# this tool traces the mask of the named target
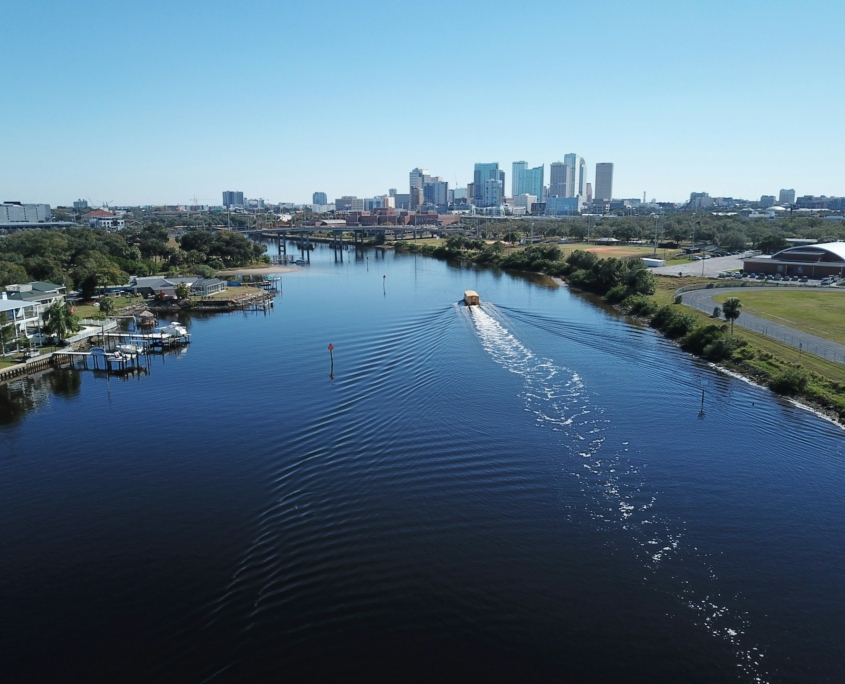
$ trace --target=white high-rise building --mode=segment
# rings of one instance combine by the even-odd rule
[[[515,197],[523,192],[524,192],[520,186],[521,175],[528,167],[525,161],[512,162],[512,197]]]
[[[564,197],[569,197],[584,196],[586,193],[586,163],[583,158],[574,153],[569,153],[564,156],[564,163],[567,167],[567,172],[566,185]]]
[[[482,206],[489,207],[498,206],[502,204],[504,198],[503,195],[504,193],[502,181],[497,179],[489,178],[484,181],[482,199]]]

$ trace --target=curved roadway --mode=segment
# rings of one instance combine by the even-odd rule
[[[742,309],[739,318],[734,321],[735,325],[757,332],[804,351],[845,364],[845,345],[834,342],[746,312]],[[723,306],[712,298],[717,294],[749,292],[749,288],[724,288],[695,290],[682,293],[682,303],[712,315],[715,306]],[[788,291],[799,290],[819,291],[817,287],[810,288],[790,287]],[[753,290],[774,290],[787,291],[783,288],[763,288]]]

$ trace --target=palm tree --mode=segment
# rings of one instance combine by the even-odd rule
[[[733,333],[733,323],[740,315],[741,304],[739,299],[735,297],[730,297],[725,300],[722,312],[726,320],[729,320],[731,324],[731,336]]]
[[[64,339],[68,332],[72,332],[79,329],[78,318],[64,302],[60,301],[56,301],[46,309],[43,315],[44,326],[44,330],[49,334],[55,335],[58,339]]]
[[[100,304],[99,309],[101,314],[105,316],[110,316],[114,311],[114,302],[111,298],[105,297],[100,299]]]

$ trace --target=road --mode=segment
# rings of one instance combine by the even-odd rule
[[[741,315],[733,324],[765,335],[793,347],[839,363],[845,363],[845,345],[834,342],[749,313],[741,309]],[[689,291],[682,294],[682,303],[712,315],[715,306],[722,306],[713,299],[715,294],[738,293],[749,293],[749,288],[720,288]],[[793,291],[798,290],[818,291],[818,287],[808,288],[799,287],[779,288],[754,287],[754,291],[765,290]]]

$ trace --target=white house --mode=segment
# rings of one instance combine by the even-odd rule
[[[6,292],[0,292],[0,313],[4,313],[7,317],[7,321],[14,324],[14,335],[9,337],[18,337],[22,335],[30,337],[37,333],[40,325],[42,309],[38,303],[15,300],[8,299]]]

